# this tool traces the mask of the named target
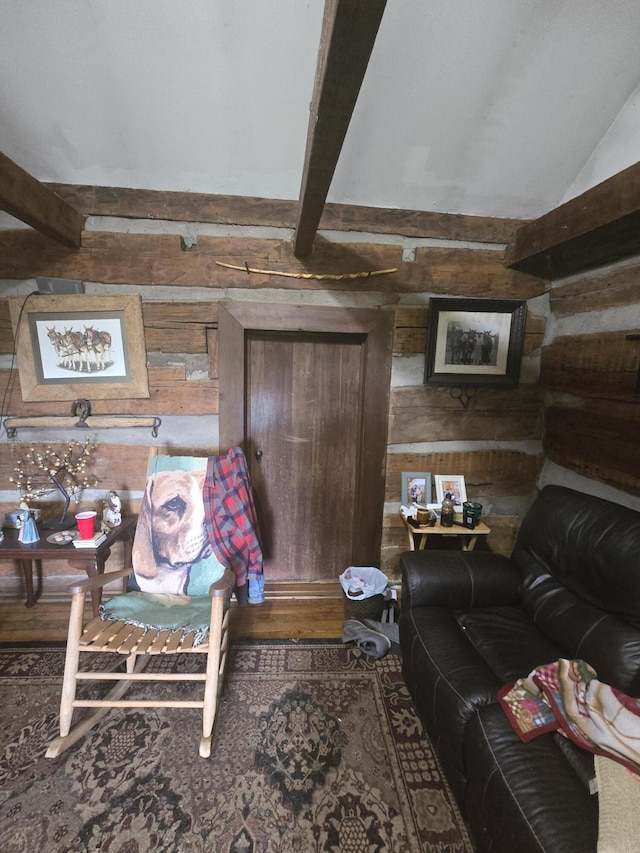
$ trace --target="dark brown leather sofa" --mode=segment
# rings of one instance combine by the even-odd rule
[[[593,757],[556,733],[545,734],[526,744],[517,737],[495,697],[502,686],[526,675],[536,667],[562,657],[586,660],[595,668],[599,679],[634,697],[640,696],[640,513],[563,487],[545,486],[524,518],[511,558],[485,552],[440,551],[406,552],[401,558],[403,585],[399,624],[405,682],[480,852],[492,853],[596,853],[599,803],[588,787],[593,774]]]

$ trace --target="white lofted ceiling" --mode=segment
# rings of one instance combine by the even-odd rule
[[[41,181],[298,199],[309,115],[324,6],[323,0],[0,0],[0,150]],[[372,206],[482,215],[532,218],[640,159],[640,2],[629,0],[389,0],[327,200]]]

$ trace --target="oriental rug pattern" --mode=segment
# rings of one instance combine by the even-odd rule
[[[43,757],[49,741],[55,736],[64,651],[52,648],[0,649],[0,849],[5,853],[86,853],[335,853],[473,853],[466,830],[413,708],[401,677],[400,658],[390,655],[377,661],[339,643],[238,643],[233,646],[210,759],[199,759],[200,718],[198,710],[154,709],[112,710],[97,728],[56,760]],[[156,667],[176,667],[176,658],[154,658]],[[192,687],[162,682],[160,690],[188,690]],[[181,656],[180,662],[193,667],[196,658]],[[91,684],[86,691],[97,692],[100,686]]]

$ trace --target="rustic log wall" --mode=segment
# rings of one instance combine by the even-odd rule
[[[509,554],[520,518],[534,494],[542,462],[542,407],[538,386],[540,350],[548,312],[545,281],[504,268],[504,247],[517,223],[512,221],[390,211],[377,212],[329,205],[317,243],[313,258],[301,261],[292,256],[290,232],[276,224],[290,226],[291,211],[285,202],[222,199],[219,204],[190,195],[56,187],[59,192],[86,214],[100,214],[88,221],[79,250],[69,250],[29,229],[0,231],[0,369],[5,415],[69,415],[69,403],[23,403],[12,360],[13,338],[6,297],[32,293],[36,275],[85,281],[87,294],[141,293],[150,390],[149,400],[93,400],[92,413],[159,415],[163,420],[157,440],[146,431],[101,430],[96,433],[98,489],[84,493],[82,505],[98,505],[108,488],[121,492],[126,510],[137,510],[144,483],[148,446],[158,444],[186,452],[215,453],[218,449],[218,381],[208,355],[217,348],[217,302],[223,298],[392,309],[396,316],[382,561],[382,569],[397,577],[399,555],[407,547],[398,515],[402,470],[465,474],[469,498],[482,500],[492,532],[487,546]],[[422,385],[429,299],[432,295],[527,299],[528,309],[521,385],[513,388],[481,388],[466,409],[444,389]],[[21,444],[67,442],[69,432],[19,432],[17,440],[0,442],[0,513],[15,505],[17,496],[8,479]],[[371,278],[336,281],[247,274],[217,266],[218,261],[284,272],[339,274],[397,267],[396,273]],[[70,575],[66,566],[48,566],[44,594],[61,594]],[[17,594],[21,585],[13,567],[0,565],[0,593]],[[232,221],[242,226],[242,234],[236,233],[211,223]]]
[[[544,391],[546,408],[544,449],[548,460],[599,484],[604,484],[624,494],[611,496],[629,505],[640,505],[640,481],[640,450],[637,439],[640,428],[640,304],[638,298],[638,282],[640,278],[640,259],[636,258],[630,261],[555,283],[550,295],[553,334],[543,347],[541,365],[541,386]]]

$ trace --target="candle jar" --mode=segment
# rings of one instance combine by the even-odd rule
[[[467,501],[463,503],[463,525],[468,528],[473,529],[479,524],[482,509],[482,505],[477,502]]]
[[[422,526],[429,524],[431,518],[431,514],[430,510],[426,507],[420,505],[416,505],[416,519],[419,525]]]

